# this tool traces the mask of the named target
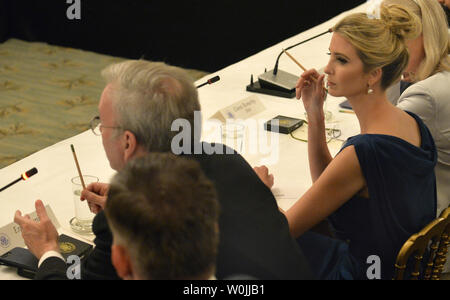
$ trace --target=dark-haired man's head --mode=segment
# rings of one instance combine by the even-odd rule
[[[219,238],[218,229],[219,208],[214,184],[206,178],[197,162],[165,153],[152,153],[146,156],[131,161],[112,180],[105,209],[105,213],[113,234],[112,261],[120,277],[124,279],[176,279],[191,280],[211,278],[215,272],[215,263]]]

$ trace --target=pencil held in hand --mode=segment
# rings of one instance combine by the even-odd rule
[[[283,48],[283,52],[292,60],[305,72],[308,70],[300,63],[290,54],[285,50]],[[313,77],[310,78],[315,82],[317,82],[317,78]],[[328,91],[324,86],[324,90],[327,94],[328,92]]]
[[[297,64],[302,70],[306,72],[308,70],[303,66],[290,54],[285,50],[283,48],[283,52]]]
[[[73,145],[71,145],[71,148],[75,162],[77,169],[81,182],[84,191],[86,188],[83,177],[78,161],[75,150]]]

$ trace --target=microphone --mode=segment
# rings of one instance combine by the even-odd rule
[[[22,180],[25,181],[29,179],[31,177],[37,174],[38,172],[37,168],[34,168],[22,174],[21,177],[7,185],[1,189],[0,188],[0,192],[1,192],[12,186]]]
[[[310,38],[306,40],[300,42],[296,44],[284,49],[279,55],[276,61],[276,63],[273,72],[274,75],[277,75],[278,71],[279,60],[284,52],[302,44],[312,40],[328,33],[329,33],[333,32],[331,28],[326,31]]]
[[[210,85],[214,83],[219,81],[220,79],[220,77],[218,76],[216,76],[210,79],[206,82],[198,86],[197,85],[197,89],[209,84]]]
[[[310,41],[328,33],[332,33],[332,29],[328,29],[328,30],[284,49],[278,56],[273,70],[265,72],[258,77],[258,83],[252,83],[247,87],[247,91],[260,93],[272,95],[281,97],[290,98],[295,97],[295,87],[299,77],[284,71],[278,69],[279,61],[283,53],[288,50]]]

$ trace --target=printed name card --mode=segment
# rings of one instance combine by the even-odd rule
[[[26,247],[26,246],[22,237],[21,229],[19,225],[13,222],[1,228],[0,229],[0,256],[8,252],[17,247]],[[60,225],[55,216],[52,210],[48,204],[45,208],[48,216],[58,231]],[[39,221],[39,219],[36,212],[32,212],[34,213],[28,214],[33,221]]]
[[[235,103],[219,111],[209,119],[215,119],[224,122],[228,119],[243,120],[247,119],[264,111],[265,107],[258,97],[257,98],[256,94]]]

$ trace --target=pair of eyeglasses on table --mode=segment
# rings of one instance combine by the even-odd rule
[[[342,133],[340,129],[334,128],[325,128],[327,140],[327,143],[329,143],[334,140],[338,140],[340,136],[341,138]],[[294,135],[294,132],[300,129],[306,128],[305,127],[303,124],[302,126],[295,130],[290,132],[290,135],[293,139],[304,142],[308,143],[308,140],[303,138],[300,138]],[[307,121],[304,121],[304,124],[308,125]]]

